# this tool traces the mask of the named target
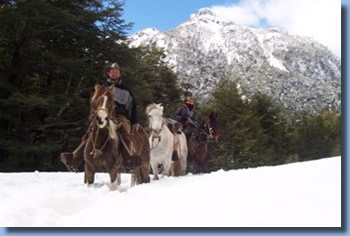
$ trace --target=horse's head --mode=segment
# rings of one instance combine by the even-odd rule
[[[149,126],[154,133],[158,135],[162,131],[163,127],[163,106],[160,104],[150,104],[146,109],[146,113],[148,117]]]
[[[204,122],[204,127],[205,131],[209,136],[209,137],[214,139],[216,143],[218,140],[221,135],[220,131],[218,129],[218,125],[217,121],[218,113],[211,112],[209,116]]]
[[[112,117],[114,109],[115,104],[113,100],[114,93],[114,89],[115,89],[114,85],[109,86],[102,86],[98,84],[96,85],[95,86],[95,91],[92,97],[91,96],[90,107],[90,119],[95,119],[99,128],[104,128],[108,124],[108,120]]]

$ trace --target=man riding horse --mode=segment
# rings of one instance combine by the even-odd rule
[[[176,133],[181,133],[180,130],[182,130],[187,138],[191,135],[191,132],[193,132],[193,128],[197,125],[196,120],[196,114],[194,110],[194,105],[195,101],[193,97],[191,96],[187,96],[184,100],[184,105],[177,109],[177,110],[174,117],[174,120],[169,119],[168,122],[168,127],[170,130],[174,135],[174,136],[176,140]],[[175,143],[174,147],[173,158],[172,156],[173,161],[178,159],[178,154],[176,150],[177,148],[177,143]]]
[[[136,102],[134,96],[129,88],[124,84],[120,78],[121,74],[119,64],[115,62],[109,65],[105,66],[104,70],[104,74],[107,79],[104,86],[115,86],[115,93],[113,98],[116,105],[114,117],[120,123],[119,131],[121,138],[122,143],[124,147],[127,151],[130,156],[135,157],[140,156],[140,150],[137,150],[136,146],[134,142],[134,135],[140,126],[138,123],[136,107]],[[91,124],[90,126],[84,136],[83,136],[81,144],[76,149],[73,153],[61,153],[61,159],[64,163],[68,160],[83,160],[83,154],[87,140],[91,132]],[[131,164],[136,165],[141,165],[135,158],[136,163],[134,162]]]
[[[191,96],[187,96],[184,100],[184,104],[179,108],[177,110],[175,114],[174,119],[177,123],[173,123],[169,122],[168,126],[169,128],[174,134],[180,130],[182,130],[185,134],[187,138],[190,134],[193,128],[197,125],[196,120],[196,114],[194,110],[194,106],[195,102],[194,98]]]

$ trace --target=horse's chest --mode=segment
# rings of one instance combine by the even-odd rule
[[[117,163],[117,158],[116,158],[113,156],[108,156],[108,158],[104,155],[103,154],[100,156],[95,158],[92,156],[86,160],[89,164],[89,165],[93,166],[96,170],[101,171],[106,171],[110,169],[112,167]]]
[[[191,141],[193,142],[189,142],[189,155],[191,155],[193,157],[205,156],[207,151],[207,143],[205,142],[195,141]]]
[[[153,160],[157,160],[157,161],[168,158],[172,153],[173,151],[174,143],[173,139],[162,136],[163,137],[155,138],[151,137],[150,140],[151,156]]]

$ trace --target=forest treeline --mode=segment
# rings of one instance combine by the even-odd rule
[[[129,48],[123,41],[132,25],[122,20],[123,6],[121,1],[111,0],[106,1],[78,0],[43,1],[39,0],[23,1],[4,0],[0,6],[0,171],[30,171],[34,170],[49,171],[65,170],[64,166],[59,162],[59,153],[74,150],[88,126],[89,100],[95,84],[105,82],[102,69],[106,63],[118,61],[122,69],[122,79],[134,92],[138,106],[138,114],[141,125],[145,125],[146,119],[144,112],[146,106],[151,103],[162,103],[168,116],[174,113],[177,107],[181,105],[186,90],[179,85],[176,74],[162,61],[164,54],[161,50],[153,48]],[[212,110],[219,112],[219,124],[223,134],[219,143],[210,143],[213,158],[209,164],[209,170],[224,169],[234,169],[270,165],[321,158],[340,154],[341,146],[341,113],[334,110],[328,110],[319,114],[290,114],[266,95],[257,94],[249,99],[242,99],[242,95],[238,90],[233,77],[229,80],[223,78],[214,92],[211,102],[204,104],[198,104],[197,111],[201,118]]]

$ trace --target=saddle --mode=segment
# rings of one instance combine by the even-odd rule
[[[165,118],[167,119],[164,119],[165,124],[166,124],[171,132],[175,135],[177,133],[179,133],[180,135],[182,128],[183,130],[183,127],[181,123],[177,121],[170,118]]]
[[[119,132],[118,132],[120,140],[127,152],[128,152],[129,156],[140,156],[142,151],[142,144],[137,130],[133,129],[129,122],[125,117],[121,116],[117,116],[116,118],[119,124]],[[141,127],[137,128],[140,129],[140,128]]]

